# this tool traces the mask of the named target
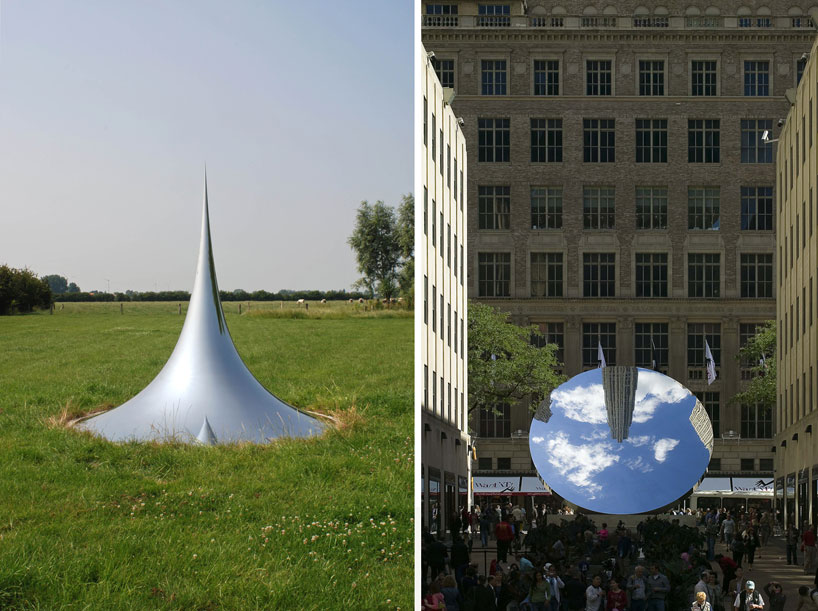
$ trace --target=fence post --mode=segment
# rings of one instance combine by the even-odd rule
[[[120,302],[120,314],[122,315],[124,312],[124,306],[123,302]]]
[[[179,303],[178,306],[178,314],[181,315],[181,303]]]
[[[54,311],[54,305],[52,302],[50,305],[50,315],[53,315]]]
[[[242,311],[242,305],[240,302],[238,305],[238,314],[241,315]]]

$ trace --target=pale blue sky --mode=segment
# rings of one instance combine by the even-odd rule
[[[0,0],[0,263],[29,268],[41,275],[59,273],[86,289],[117,290],[191,289],[193,281],[200,223],[203,165],[207,163],[214,253],[221,289],[348,288],[358,275],[347,241],[359,201],[381,199],[394,206],[412,187],[413,1],[260,2],[67,0],[63,1]]]

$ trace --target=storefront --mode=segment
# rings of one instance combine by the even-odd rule
[[[784,502],[784,477],[780,477],[775,480],[775,519],[776,523],[779,527],[783,527],[783,519],[785,509]]]
[[[762,512],[772,511],[774,495],[773,484],[772,480],[767,481],[753,478],[729,477],[706,477],[692,494],[690,498],[691,509],[724,508],[731,512],[746,511],[753,509]]]
[[[529,515],[535,505],[547,504],[552,495],[550,488],[535,476],[525,476],[514,475],[510,476],[473,476],[473,491],[475,499],[475,504],[487,505],[512,503],[522,505]]]
[[[794,525],[795,523],[795,497],[796,475],[795,473],[791,473],[786,476],[785,489],[785,526]]]
[[[808,501],[809,479],[809,469],[804,468],[798,471],[797,500],[799,528],[803,530],[802,526],[808,519]]]

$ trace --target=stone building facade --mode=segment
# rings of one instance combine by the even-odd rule
[[[425,116],[422,139],[419,143],[421,187],[416,202],[416,340],[420,353],[417,363],[416,378],[421,399],[421,436],[422,526],[436,533],[445,533],[453,516],[470,501],[469,483],[471,478],[470,443],[467,422],[467,329],[466,267],[467,193],[463,187],[467,178],[467,145],[461,128],[450,104],[454,90],[442,87],[426,51],[421,47],[417,60],[420,66],[420,86],[416,102]]]
[[[472,169],[468,178],[468,296],[510,312],[516,323],[539,325],[552,342],[558,342],[567,377],[597,365],[597,344],[602,343],[608,365],[651,366],[651,339],[657,348],[658,368],[697,393],[712,419],[716,441],[710,469],[716,474],[772,477],[773,407],[743,406],[730,402],[750,374],[737,359],[739,348],[759,323],[775,317],[776,257],[773,204],[775,185],[774,151],[760,140],[764,129],[777,134],[777,121],[788,113],[785,91],[795,86],[814,37],[809,2],[721,2],[716,6],[691,0],[647,7],[631,1],[612,4],[562,0],[483,3],[449,0],[423,3],[422,43],[431,51],[441,80],[456,91],[455,114],[462,119]],[[527,405],[498,406],[501,415],[477,414],[471,424],[478,457],[475,474],[534,474],[526,437],[532,415]],[[704,367],[704,340],[713,352],[719,378],[708,387]]]
[[[804,72],[777,143],[770,144],[777,148],[777,237],[779,265],[777,315],[777,382],[775,491],[778,509],[787,524],[793,523],[800,528],[806,522],[818,524],[818,412],[815,408],[818,383],[818,315],[816,311],[818,283],[818,170],[816,155],[818,119],[818,41],[812,47]]]

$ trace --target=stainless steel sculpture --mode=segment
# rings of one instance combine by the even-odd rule
[[[161,371],[149,385],[133,398],[115,409],[82,422],[78,427],[114,441],[147,440],[197,442],[207,445],[240,441],[263,442],[280,437],[303,437],[318,434],[324,430],[325,425],[282,401],[267,391],[254,377],[238,355],[228,330],[220,301],[210,237],[207,185],[205,176],[202,228],[196,277],[184,325],[174,351]]]
[[[713,448],[712,426],[703,405],[684,386],[671,378],[655,371],[633,367],[610,366],[581,373],[559,386],[540,405],[531,424],[529,442],[532,459],[541,478],[563,498],[585,509],[601,513],[631,514],[652,511],[672,503],[694,487],[707,468]]]

